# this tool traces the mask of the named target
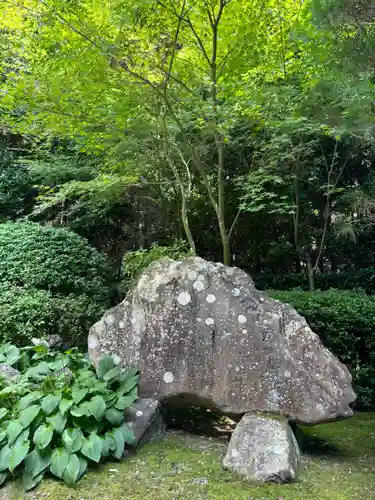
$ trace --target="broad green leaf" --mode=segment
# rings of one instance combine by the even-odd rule
[[[115,367],[115,364],[111,356],[110,356],[106,354],[106,355],[103,356],[99,362],[99,364],[97,370],[97,375],[99,379],[103,379],[106,373]]]
[[[53,435],[53,431],[52,427],[43,424],[38,427],[34,434],[33,441],[37,448],[41,450],[45,449],[48,446],[52,439]]]
[[[35,378],[45,377],[50,371],[48,364],[44,361],[36,365],[31,367],[26,371],[25,376],[29,378]]]
[[[116,426],[117,425],[121,425],[121,424],[124,420],[124,413],[123,411],[117,410],[114,408],[110,408],[105,411],[105,418],[112,424]]]
[[[12,445],[24,429],[22,425],[18,419],[11,421],[7,427],[7,431],[8,441],[9,445]]]
[[[9,459],[11,451],[10,447],[7,445],[6,445],[0,449],[0,472],[4,471],[9,468]]]
[[[7,473],[5,472],[1,472],[0,475],[0,486],[4,483],[7,477]]]
[[[57,477],[61,479],[69,462],[69,453],[65,449],[61,447],[54,450],[52,454],[52,458],[50,466],[50,471]]]
[[[83,433],[80,429],[70,428],[64,431],[62,435],[62,441],[67,451],[73,453],[78,452],[81,448],[83,443],[84,437]]]
[[[72,397],[75,404],[77,405],[85,398],[88,393],[88,389],[86,388],[82,389],[76,389],[72,391]]]
[[[42,393],[38,391],[33,391],[32,393],[28,394],[20,399],[17,406],[20,411],[21,411],[27,408],[33,403],[41,399],[42,395]]]
[[[11,365],[15,364],[20,358],[21,356],[20,350],[16,347],[15,346],[11,346],[11,348],[7,351],[6,356],[6,360],[7,364]]]
[[[94,433],[93,433],[84,439],[81,449],[81,453],[86,457],[93,461],[98,463],[100,460],[102,452],[102,442],[101,438]]]
[[[124,423],[119,429],[122,433],[124,437],[126,443],[131,445],[135,443],[136,439],[133,431],[129,425],[130,424]]]
[[[87,460],[84,457],[80,456],[79,455],[80,467],[79,472],[77,480],[80,480],[83,475],[85,472],[87,468],[88,464]]]
[[[87,406],[92,416],[93,415],[96,419],[97,420],[101,420],[103,417],[106,410],[106,404],[104,400],[101,396],[95,396],[89,401]]]
[[[64,415],[59,411],[54,414],[47,417],[46,421],[56,432],[60,434],[64,431],[67,420],[67,417]]]
[[[25,492],[29,491],[36,487],[41,481],[43,478],[45,471],[43,471],[43,472],[36,476],[35,477],[30,474],[26,472],[25,471],[22,477],[22,487]]]
[[[0,421],[3,420],[4,417],[8,414],[9,410],[5,408],[0,408]]]
[[[125,409],[130,407],[137,399],[137,395],[133,395],[129,396],[125,396],[119,397],[115,404],[114,403],[114,408],[120,410],[125,410]]]
[[[33,477],[37,476],[47,468],[48,468],[51,462],[52,456],[52,449],[41,450],[35,449],[30,453],[29,453],[25,459],[25,472]]]
[[[50,394],[43,399],[41,404],[44,412],[47,415],[51,414],[57,407],[59,405],[61,398],[61,394]]]
[[[123,455],[125,446],[125,439],[123,433],[120,429],[114,429],[110,434],[114,439],[116,443],[116,447],[114,451],[113,452],[113,456],[118,459],[121,459]]]
[[[117,380],[121,377],[122,373],[121,369],[117,366],[107,372],[104,376],[103,379],[105,382],[111,382],[115,380]]]
[[[27,440],[27,441],[19,443],[17,441],[11,450],[9,457],[9,468],[10,472],[13,472],[16,467],[23,461],[28,453],[30,446],[30,441]]]
[[[63,398],[60,402],[59,407],[61,413],[64,414],[70,409],[73,404],[74,403],[72,399],[67,399]]]
[[[120,386],[116,392],[121,396],[128,394],[128,393],[138,386],[139,375],[136,375],[132,377],[128,377],[120,383]]]
[[[40,411],[40,406],[38,405],[33,405],[21,411],[21,412],[19,416],[19,420],[24,429],[30,426],[30,425],[36,417]]]
[[[64,472],[62,477],[66,484],[70,486],[72,486],[77,482],[80,470],[80,461],[76,454],[72,453],[69,457],[69,461]]]

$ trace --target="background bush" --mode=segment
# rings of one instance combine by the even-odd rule
[[[185,242],[183,241],[177,241],[169,246],[161,246],[156,244],[152,245],[150,249],[146,250],[131,251],[125,254],[123,259],[122,266],[121,289],[121,295],[125,296],[127,292],[135,281],[152,262],[159,259],[168,257],[174,260],[179,260],[187,257],[191,254]]]
[[[26,343],[31,337],[42,337],[53,334],[58,334],[70,345],[85,345],[88,329],[103,313],[109,305],[111,282],[109,268],[106,258],[88,244],[86,240],[66,229],[44,227],[34,223],[18,223],[0,223],[0,341],[14,341],[18,343]]]
[[[375,409],[375,297],[369,296],[364,293],[360,293],[332,290],[328,291],[307,292],[299,291],[273,291],[268,293],[274,298],[290,304],[296,308],[298,312],[304,316],[312,329],[319,335],[322,341],[341,361],[347,365],[353,376],[353,384],[358,397],[355,407],[363,409]]]
[[[316,274],[315,279],[316,289],[323,290],[335,289],[344,290],[362,290],[369,294],[375,294],[375,268],[366,268],[364,269]],[[297,288],[308,291],[309,287],[308,277],[306,273],[291,273],[287,272],[279,273],[269,273],[265,272],[257,275],[252,275],[258,289],[265,290],[275,289],[280,290],[291,290]]]

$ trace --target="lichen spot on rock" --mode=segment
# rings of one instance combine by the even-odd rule
[[[125,322],[124,321],[120,321],[119,323],[119,327],[120,329],[124,329],[125,327]]]
[[[91,349],[95,349],[99,346],[97,338],[93,335],[90,335],[88,339],[88,347]]]
[[[247,334],[248,332],[248,330],[247,329],[243,329],[242,332],[243,334]]]
[[[184,306],[188,304],[191,300],[191,295],[187,292],[182,292],[178,295],[177,300],[179,303],[179,304]]]
[[[214,319],[212,318],[207,318],[205,322],[205,323],[207,326],[211,326],[214,325]]]
[[[232,291],[232,295],[236,297],[238,297],[240,294],[240,289],[236,288],[233,288]]]
[[[216,300],[216,299],[215,295],[211,294],[209,294],[208,296],[207,294],[206,300],[209,304],[210,302],[210,304],[215,302]]]
[[[105,323],[110,326],[112,326],[113,325],[115,321],[115,317],[113,315],[109,314],[105,319]]]
[[[115,364],[115,365],[119,365],[121,361],[120,355],[119,357],[116,353],[112,358]]]
[[[198,292],[203,290],[204,289],[204,285],[202,281],[197,280],[197,281],[194,282],[193,287],[197,292],[198,290]]]
[[[172,383],[174,379],[174,375],[170,372],[166,372],[163,377],[164,382],[170,384],[168,383]]]
[[[136,412],[136,416],[139,417],[143,416],[143,411],[139,410]]]
[[[239,315],[238,317],[238,321],[240,324],[244,324],[248,321],[247,320],[246,316],[242,315]]]
[[[193,270],[189,270],[188,273],[188,278],[191,280],[196,280],[197,278],[197,272]]]

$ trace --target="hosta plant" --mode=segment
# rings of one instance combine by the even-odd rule
[[[134,436],[130,428],[124,421],[124,410],[133,404],[137,397],[138,372],[134,370],[123,372],[109,356],[105,356],[100,362],[96,372],[86,359],[80,354],[70,351],[66,353],[51,353],[46,346],[41,345],[19,350],[9,345],[0,352],[18,367],[21,361],[24,365],[23,374],[13,383],[2,384],[0,392],[0,484],[4,483],[9,476],[21,475],[24,489],[29,490],[36,486],[47,472],[63,480],[69,485],[74,485],[82,476],[91,462],[97,463],[108,458],[121,459],[126,445],[134,442]]]

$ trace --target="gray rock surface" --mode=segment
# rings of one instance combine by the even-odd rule
[[[230,268],[198,258],[190,258],[183,261],[163,259],[153,263],[142,275],[137,284],[122,303],[107,312],[99,322],[92,327],[88,340],[89,354],[95,365],[106,352],[113,355],[124,368],[135,366],[141,371],[140,395],[162,401],[173,396],[182,396],[189,404],[219,409],[228,414],[243,414],[255,411],[280,414],[300,423],[313,424],[353,415],[349,405],[355,398],[351,385],[351,377],[346,367],[323,346],[318,336],[312,332],[304,318],[289,305],[281,303],[256,290],[251,278],[239,268]]]
[[[226,455],[223,460],[223,467],[240,475],[250,482],[264,482],[285,483],[293,481],[296,477],[299,467],[300,453],[296,439],[286,419],[272,418],[265,416],[246,414],[237,426],[230,441]]]
[[[160,403],[156,400],[150,399],[139,398],[131,407],[125,410],[125,422],[129,423],[129,425],[133,432],[136,440],[132,448],[136,448],[149,442],[160,438],[165,434],[166,426],[163,416]]]
[[[0,363],[0,377],[4,378],[8,381],[14,381],[18,378],[19,378],[21,374],[19,371],[4,363]]]

